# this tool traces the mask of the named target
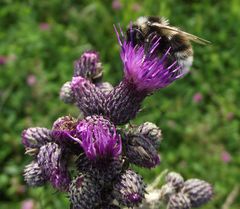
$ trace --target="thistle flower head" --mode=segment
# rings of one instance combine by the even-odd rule
[[[213,194],[213,189],[211,185],[207,182],[203,180],[197,179],[190,179],[184,182],[184,186],[182,190],[183,193],[187,194],[191,202],[191,206],[194,207],[199,207],[206,203],[212,198]]]
[[[127,141],[126,148],[125,147],[126,153],[126,155],[129,161],[130,162],[142,167],[152,168],[160,164],[160,158],[157,152],[157,151],[149,139],[144,137],[140,135],[129,135],[126,141]]]
[[[156,90],[167,86],[177,79],[182,77],[185,73],[181,71],[181,66],[177,65],[177,61],[175,61],[169,65],[167,57],[171,52],[171,48],[168,48],[164,54],[160,57],[155,53],[156,48],[161,44],[161,40],[154,37],[151,40],[150,48],[146,51],[145,47],[142,45],[133,45],[134,40],[126,41],[120,27],[120,35],[115,26],[115,29],[121,49],[120,55],[124,66],[124,73],[125,79],[132,83],[136,85],[137,90],[151,92]],[[131,34],[131,28],[130,31]]]
[[[47,144],[41,147],[37,157],[37,161],[40,167],[44,174],[51,183],[55,188],[64,191],[66,191],[70,182],[70,177],[67,168],[66,158],[64,158],[64,150],[60,146],[55,143],[47,143]]]
[[[73,78],[71,82],[71,87],[74,94],[77,105],[82,112],[83,112],[84,116],[87,116],[95,114],[102,114],[104,111],[103,105],[105,98],[104,94],[103,93],[97,86],[87,79],[81,76],[73,77]]]
[[[88,52],[84,52],[79,59],[74,62],[74,77],[79,76],[86,78],[92,81],[100,80],[102,76],[102,65],[99,59],[99,55],[97,52],[93,51],[86,51]]]
[[[69,187],[69,197],[73,208],[80,209],[78,208],[84,209],[95,208],[100,202],[100,189],[95,178],[93,176],[87,175],[80,175],[72,181]]]
[[[77,135],[80,140],[80,143],[86,155],[90,160],[105,159],[109,160],[110,159],[118,158],[120,155],[122,150],[122,146],[121,139],[119,134],[117,134],[115,127],[107,120],[105,119],[101,116],[90,116],[79,122],[76,129]]]
[[[138,206],[142,201],[144,197],[145,193],[145,188],[146,186],[143,181],[141,176],[140,176],[132,170],[128,169],[120,176],[117,182],[114,186],[113,191],[114,196],[118,201],[121,204],[125,206],[130,207]]]
[[[160,128],[158,127],[153,123],[149,122],[146,122],[137,127],[137,128],[134,133],[136,134],[140,134],[147,138],[151,141],[153,145],[156,149],[158,148],[160,143],[162,140],[162,133]]]

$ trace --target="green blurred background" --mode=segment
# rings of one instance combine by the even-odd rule
[[[207,46],[194,45],[195,53],[195,60],[190,74],[183,79],[160,91],[145,100],[142,111],[134,122],[139,124],[145,121],[155,122],[163,131],[164,139],[160,149],[163,163],[157,168],[150,171],[145,169],[139,170],[148,183],[164,169],[174,170],[183,174],[185,178],[195,177],[204,179],[214,184],[215,194],[213,201],[202,208],[211,209],[240,209],[239,191],[240,169],[240,124],[239,120],[240,114],[240,63],[239,59],[240,45],[240,30],[239,26],[240,18],[240,4],[238,0],[225,1],[207,0],[198,1],[182,0],[147,0],[143,1],[123,0],[116,1],[58,0],[0,0],[0,145],[0,209],[15,208],[33,209],[32,207],[23,207],[23,201],[30,200],[30,204],[34,203],[34,209],[46,209],[68,208],[68,201],[66,196],[57,193],[49,187],[39,188],[28,188],[23,181],[22,172],[24,166],[30,161],[30,157],[24,155],[24,150],[20,140],[21,131],[25,128],[35,126],[51,127],[52,122],[60,116],[70,114],[74,116],[78,115],[78,108],[59,102],[58,93],[61,85],[70,79],[73,71],[73,61],[79,57],[84,50],[91,49],[99,50],[104,67],[105,79],[116,85],[122,79],[122,66],[119,56],[119,48],[113,28],[113,23],[121,23],[124,29],[129,22],[142,15],[158,15],[167,17],[173,25],[179,26],[189,32],[211,41],[213,45]],[[237,195],[228,206],[224,206],[227,198],[234,190]]]

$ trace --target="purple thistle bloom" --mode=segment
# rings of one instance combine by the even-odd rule
[[[146,47],[142,45],[138,45],[134,46],[134,40],[127,41],[124,36],[120,27],[120,35],[116,28],[115,29],[118,40],[121,47],[121,58],[124,65],[124,78],[122,82],[117,86],[108,94],[104,104],[105,115],[115,124],[120,125],[127,123],[130,120],[134,118],[140,109],[142,101],[152,92],[165,87],[171,83],[175,80],[182,77],[185,74],[181,68],[181,66],[178,66],[176,61],[169,65],[168,63],[169,59],[167,59],[170,53],[170,47],[160,58],[157,52],[156,54],[156,49],[159,45],[160,38],[153,37],[151,40],[149,50],[146,50]]]
[[[77,127],[77,134],[81,140],[80,139],[80,143],[87,157],[91,160],[99,160],[97,159],[105,160],[116,159],[121,155],[122,149],[122,145],[121,138],[119,134],[117,134],[115,127],[107,120],[105,119],[101,116],[91,116],[93,117],[88,117],[80,122]]]
[[[133,46],[133,40],[127,41],[126,40],[120,28],[120,35],[117,30],[114,26],[118,39],[119,43],[121,47],[121,58],[124,65],[124,72],[125,78],[129,83],[134,83],[138,91],[143,91],[152,92],[159,89],[167,86],[177,79],[182,77],[185,73],[181,71],[181,66],[178,66],[176,61],[169,65],[167,65],[167,57],[171,50],[170,48],[160,57],[155,53],[155,49],[161,44],[160,38],[156,40],[156,36],[151,39],[151,43],[150,50],[146,51],[145,47],[141,45]]]

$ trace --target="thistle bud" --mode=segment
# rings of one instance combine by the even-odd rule
[[[53,140],[50,134],[50,130],[46,129],[48,128],[35,127],[33,128],[29,128],[23,131],[22,134],[22,141],[23,145],[27,148],[38,148],[47,143]]]
[[[184,180],[182,176],[178,173],[174,172],[171,172],[167,174],[166,179],[165,179],[167,183],[172,185],[176,190],[178,190],[182,188],[184,184]]]
[[[130,163],[133,163],[139,166],[143,167],[152,168],[156,166],[160,163],[160,158],[155,147],[154,147],[149,139],[144,137],[140,135],[129,135],[127,139],[125,148],[126,150],[126,155]]]
[[[46,177],[37,162],[33,161],[25,167],[24,172],[24,179],[29,186],[41,186],[46,183]]]
[[[69,188],[69,196],[72,206],[77,209],[79,208],[84,209],[88,209],[97,207],[100,203],[101,202],[100,195],[100,189],[98,186],[96,179],[91,176],[87,175],[81,175],[72,181]]]
[[[54,187],[61,190],[67,190],[70,180],[69,174],[67,170],[67,166],[65,161],[63,149],[60,148],[58,144],[53,143],[49,143],[41,147],[37,157],[38,163],[44,173],[48,178]]]
[[[74,94],[71,88],[71,82],[69,81],[65,83],[64,83],[62,87],[61,88],[59,96],[61,101],[63,101],[65,103],[70,104],[75,102],[75,99]]]
[[[213,191],[212,187],[208,182],[198,179],[190,179],[186,181],[185,180],[184,186],[182,190],[182,192],[186,194],[189,198],[191,202],[191,206],[194,207],[199,207],[204,204],[208,202],[212,197],[213,195]]]
[[[162,133],[159,127],[157,127],[154,123],[148,122],[146,122],[144,123],[139,126],[138,127],[136,131],[136,134],[141,134],[145,137],[151,140],[153,144],[156,147],[154,148],[158,148],[159,143],[162,141]]]
[[[80,76],[88,79],[94,83],[101,81],[102,77],[102,65],[99,58],[99,54],[96,52],[92,51],[88,51],[88,52],[83,53],[81,57],[76,61],[74,63],[74,77]]]
[[[142,179],[142,177],[137,174],[133,171],[129,169],[124,172],[119,178],[113,188],[113,194],[117,201],[121,204],[128,207],[132,207],[137,206],[141,203],[144,198],[145,192],[145,187],[146,187]]]
[[[105,99],[105,95],[101,92],[101,90],[88,80],[80,76],[76,77],[73,77],[71,84],[71,86],[73,93],[74,93],[77,105],[82,112],[83,112],[84,116],[88,116],[91,115],[96,114],[100,115],[104,113],[104,108],[103,104]]]
[[[191,205],[190,200],[187,195],[180,192],[180,193],[175,194],[170,197],[168,204],[167,209],[190,209],[191,207]]]

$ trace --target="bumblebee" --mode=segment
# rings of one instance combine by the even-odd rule
[[[156,38],[160,38],[160,42],[155,50],[159,55],[164,54],[170,47],[170,53],[168,53],[168,64],[174,62],[172,61],[177,61],[177,63],[181,68],[182,72],[188,72],[191,65],[193,61],[193,49],[191,43],[192,42],[204,45],[210,44],[210,42],[204,39],[200,38],[196,36],[183,31],[176,27],[170,25],[168,20],[163,17],[143,17],[138,18],[135,22],[129,25],[126,33],[127,41],[132,43],[134,45],[144,46],[145,50],[148,50],[151,46],[151,42]]]

